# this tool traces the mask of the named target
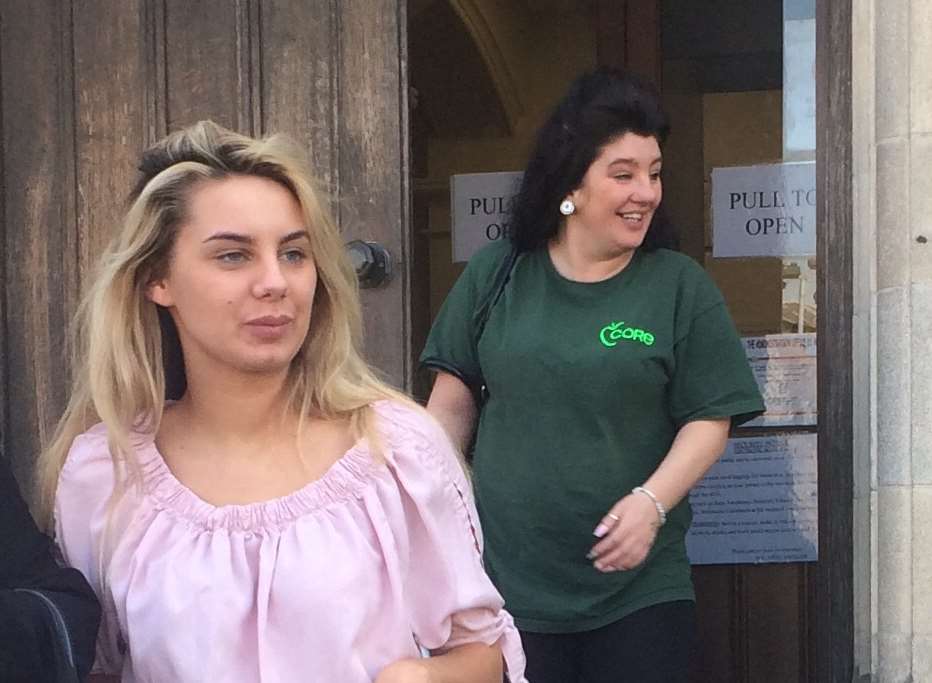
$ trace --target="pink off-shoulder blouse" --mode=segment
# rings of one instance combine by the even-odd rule
[[[111,504],[115,476],[102,424],[76,438],[60,477],[55,506],[57,539],[66,561],[81,570],[96,589],[104,608],[96,670],[121,675],[124,682],[293,683],[370,683],[384,666],[400,658],[419,656],[420,648],[440,650],[471,642],[501,643],[510,681],[524,683],[524,658],[518,634],[500,596],[483,570],[480,552],[482,540],[470,488],[442,429],[427,415],[402,403],[376,403],[381,459],[373,458],[365,441],[355,445],[319,479],[282,498],[254,504],[215,507],[203,501],[174,477],[149,436],[135,435],[142,482]]]

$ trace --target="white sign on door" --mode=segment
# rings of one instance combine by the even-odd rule
[[[743,338],[747,357],[765,402],[766,410],[764,414],[742,425],[742,427],[775,426],[814,426],[817,422],[816,333],[784,334]]]
[[[512,200],[516,194],[523,172],[494,172],[490,173],[462,174],[451,176],[453,262],[466,262],[479,249],[490,242],[505,238],[508,234],[508,217]]]
[[[693,521],[686,539],[687,553],[692,564],[719,564],[817,561],[818,557],[818,513],[817,434],[789,434],[760,437],[729,439],[727,451],[690,493]]]
[[[714,168],[712,172],[712,199],[713,257],[803,256],[816,254],[816,198],[814,162],[798,162],[739,167]]]

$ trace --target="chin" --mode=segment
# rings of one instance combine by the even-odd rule
[[[641,246],[646,238],[649,228],[649,226],[628,237],[628,241],[633,248],[637,248]]]
[[[617,244],[617,248],[620,253],[624,253],[636,250],[636,249],[640,248],[644,241],[644,237],[643,235],[638,238],[620,241]]]
[[[645,240],[649,227],[640,227],[632,229],[626,226],[626,230],[615,232],[612,236],[612,241],[618,249],[625,251],[638,248]]]
[[[261,375],[282,373],[287,371],[295,357],[296,353],[287,354],[283,353],[281,354],[269,355],[262,357],[253,357],[242,359],[238,365],[241,370],[249,374],[254,374]]]

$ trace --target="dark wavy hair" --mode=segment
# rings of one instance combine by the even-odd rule
[[[625,133],[654,137],[662,148],[669,132],[669,123],[656,89],[632,74],[608,67],[600,67],[577,78],[539,131],[517,194],[511,205],[509,228],[510,237],[518,252],[531,251],[543,245],[557,234],[562,218],[558,206],[568,194],[579,187],[586,172],[604,146]],[[641,248],[648,251],[660,248],[678,248],[676,233],[660,206],[655,213]]]

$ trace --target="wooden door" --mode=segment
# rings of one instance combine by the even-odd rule
[[[0,191],[2,198],[0,273],[5,295],[0,300],[0,445],[24,487],[30,486],[33,460],[62,411],[68,394],[69,368],[66,329],[95,258],[118,224],[140,151],[169,131],[206,117],[250,135],[286,132],[308,147],[315,171],[332,196],[334,211],[346,237],[380,241],[394,256],[395,276],[384,288],[363,291],[367,338],[379,341],[370,346],[370,357],[394,383],[408,384],[411,366],[408,300],[406,20],[403,0],[6,0],[0,4]]]
[[[816,681],[815,641],[816,564],[786,563],[761,565],[714,565],[693,567],[693,577],[696,590],[700,635],[692,679],[697,683],[779,683]],[[652,80],[663,92],[662,13],[682,11],[687,5],[656,0],[597,0],[595,15],[599,63],[628,68]],[[681,195],[686,192],[697,195],[701,208],[703,171],[701,163],[697,169],[672,166],[682,162],[682,154],[671,154],[670,175],[680,173],[680,178],[665,189],[676,191],[680,196],[666,195],[664,199],[675,220],[677,209],[689,200]],[[690,220],[680,223],[681,249],[702,263],[706,262],[706,244],[701,223]],[[682,146],[683,135],[696,137],[685,144],[702,146],[701,127],[690,121],[703,114],[673,111],[673,135],[681,138],[675,143]],[[701,98],[681,98],[680,108],[701,108]],[[718,10],[727,11],[736,3],[717,3]],[[823,558],[821,563],[831,562],[832,558]]]

